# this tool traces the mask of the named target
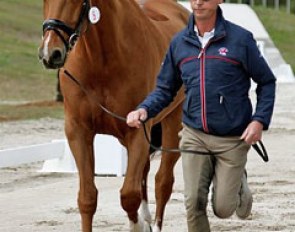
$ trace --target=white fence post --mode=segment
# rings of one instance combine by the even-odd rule
[[[77,171],[76,165],[68,144],[67,140],[59,140],[63,142],[64,149],[63,150],[63,155],[54,159],[47,158],[44,162],[41,170],[39,171],[42,172],[53,172],[72,173],[76,173]]]
[[[286,0],[286,11],[289,15],[291,12],[291,0]]]
[[[275,10],[279,10],[279,4],[280,6],[279,1],[279,0],[275,0]]]
[[[95,175],[109,175],[122,176],[125,174],[127,165],[127,151],[125,147],[123,147],[115,137],[108,135],[97,134],[94,141],[95,163]],[[41,172],[77,172],[77,170],[72,153],[71,152],[67,141],[65,141],[65,151],[63,156],[59,158],[45,161]]]
[[[118,139],[112,136],[106,135],[97,134],[95,138],[94,144],[95,154],[95,173],[98,175],[113,175],[122,176],[125,174],[127,165],[127,152],[126,148],[119,143]]]

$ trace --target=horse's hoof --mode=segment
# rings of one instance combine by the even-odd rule
[[[140,217],[138,217],[138,221],[139,222],[135,223],[131,221],[129,221],[130,223],[130,232],[153,232],[151,225],[146,221],[145,221]]]
[[[161,232],[160,228],[155,224],[152,229],[151,232]]]

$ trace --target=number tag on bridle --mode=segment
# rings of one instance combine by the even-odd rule
[[[89,20],[92,24],[96,24],[100,19],[101,13],[100,15],[100,10],[96,7],[91,7],[89,11],[88,18],[89,16]]]

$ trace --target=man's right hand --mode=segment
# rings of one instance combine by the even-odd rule
[[[133,127],[139,128],[141,124],[141,122],[146,120],[148,115],[146,110],[142,108],[140,108],[134,111],[131,111],[127,116],[127,122],[128,126]]]

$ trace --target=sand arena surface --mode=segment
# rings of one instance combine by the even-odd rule
[[[208,205],[208,212],[213,232],[227,231],[266,232],[274,231],[295,232],[295,109],[294,105],[295,93],[295,84],[285,83],[279,83],[276,104],[271,129],[262,136],[270,157],[270,162],[264,163],[254,150],[250,151],[247,165],[249,185],[253,193],[254,201],[252,214],[248,220],[240,220],[235,215],[228,219],[217,219],[213,214],[211,204]],[[78,176],[74,174],[51,173],[47,174],[38,172],[41,168],[42,163],[34,163],[20,166],[0,169],[0,232],[51,232],[55,231],[70,232],[80,231],[80,218],[76,202],[78,187]],[[38,143],[49,142],[53,139],[64,138],[63,125],[63,120],[42,119],[34,121],[8,122],[0,123],[0,149]],[[128,231],[129,225],[125,212],[120,208],[119,191],[123,181],[123,177],[96,177],[96,181],[99,192],[99,199],[97,212],[94,219],[93,231],[107,232],[114,231]],[[181,162],[178,162],[175,171],[176,180],[173,193],[167,206],[163,232],[186,232],[186,221],[183,200],[183,188]],[[155,211],[154,184],[154,177],[160,160],[157,156],[151,163],[151,167],[149,187],[150,199],[150,208],[153,215]]]

